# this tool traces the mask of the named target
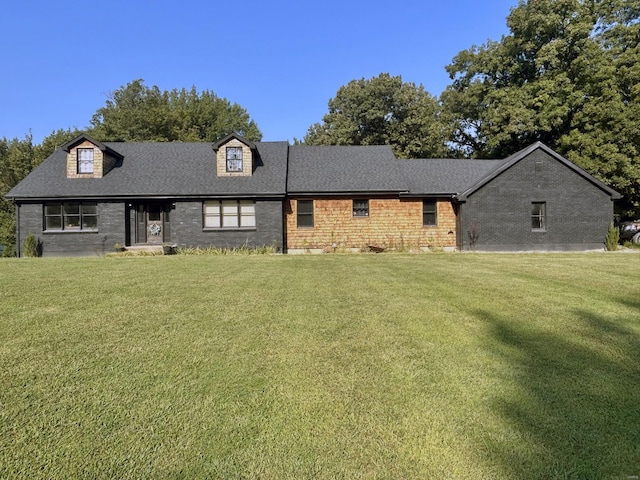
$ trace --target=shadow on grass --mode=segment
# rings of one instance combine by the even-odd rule
[[[487,311],[475,312],[489,327],[491,337],[487,346],[510,373],[504,381],[510,387],[498,391],[493,395],[492,407],[496,415],[510,429],[510,435],[482,439],[486,453],[509,478],[568,478],[585,479],[614,478],[627,479],[640,477],[640,338],[637,332],[625,326],[631,321],[640,323],[640,314],[632,318],[608,318],[591,311],[581,310],[573,313],[579,324],[576,333],[561,334],[539,331]],[[640,311],[640,303],[625,301],[619,302]]]

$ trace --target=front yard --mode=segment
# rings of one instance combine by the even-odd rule
[[[66,259],[9,259],[0,261],[0,478],[293,478],[487,478],[626,478],[640,473],[640,259],[637,255],[593,253],[585,254],[474,255],[179,256]]]

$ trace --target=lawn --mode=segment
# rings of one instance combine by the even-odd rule
[[[271,256],[185,256],[64,259],[16,259],[0,261],[0,479],[110,478],[415,479],[631,478],[640,475],[640,254],[595,253],[587,254],[480,255],[474,254]]]

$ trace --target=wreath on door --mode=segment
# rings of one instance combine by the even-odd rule
[[[161,226],[158,224],[152,224],[148,226],[148,231],[151,235],[156,236],[160,234],[161,230]]]

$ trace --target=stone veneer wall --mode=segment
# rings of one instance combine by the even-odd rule
[[[71,149],[67,155],[66,170],[67,178],[102,178],[105,173],[114,166],[111,164],[107,170],[104,164],[109,162],[109,158],[105,159],[102,151],[89,141],[84,141]],[[94,152],[94,157],[93,174],[85,173],[79,174],[77,171],[77,150],[81,148],[93,148]],[[116,163],[113,158],[111,163]]]
[[[236,139],[231,139],[230,141],[219,147],[216,153],[217,165],[217,177],[234,176],[251,176],[253,171],[252,152],[248,146]],[[242,147],[243,159],[243,172],[226,172],[226,147]]]
[[[456,248],[456,217],[451,201],[441,198],[437,202],[437,226],[423,226],[423,199],[369,198],[369,217],[353,217],[353,198],[315,198],[314,203],[314,227],[297,228],[297,199],[289,199],[285,204],[286,238],[287,248],[292,250],[301,249],[321,249],[328,252],[335,248],[361,248],[372,245],[387,248]],[[301,200],[311,200],[311,198],[301,198]]]

